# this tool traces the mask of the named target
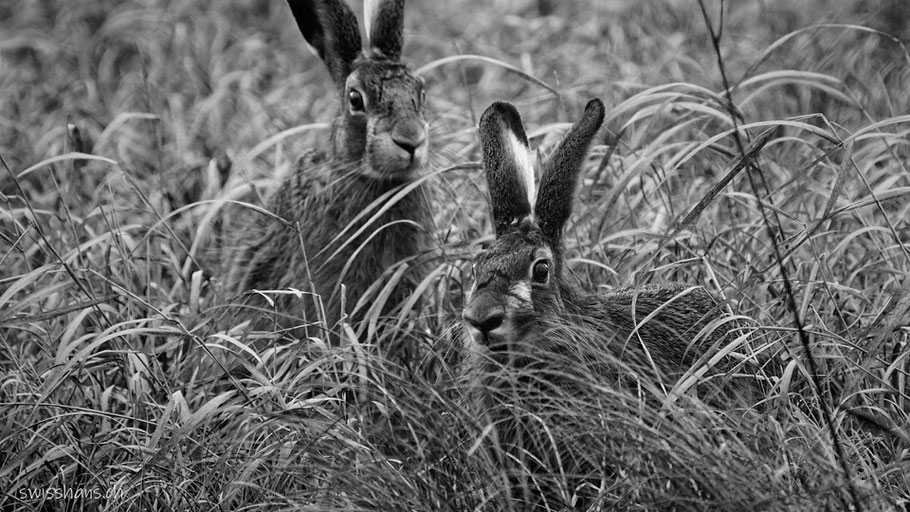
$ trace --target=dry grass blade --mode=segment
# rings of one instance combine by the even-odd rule
[[[119,165],[116,161],[109,158],[78,152],[69,153],[46,159],[31,166],[20,172],[16,176],[19,180],[38,170],[48,167],[55,163],[67,161],[85,160],[90,161],[97,161],[112,165]]]
[[[437,68],[453,63],[472,60],[494,65],[517,75],[523,79],[540,86],[559,98],[559,93],[556,89],[545,82],[525,72],[518,68],[500,60],[480,55],[456,55],[435,60],[415,70],[415,74],[422,77]]]
[[[871,28],[858,25],[838,24],[814,24],[814,25],[796,30],[789,33],[775,41],[763,50],[762,54],[743,74],[743,79],[752,76],[757,69],[771,56],[780,51],[783,46],[809,33],[828,30],[845,31],[854,31],[865,32],[888,38],[896,42],[903,50],[901,57],[906,64],[910,65],[910,53],[905,45],[899,40],[893,36]]]
[[[322,123],[312,123],[291,128],[280,132],[264,140],[243,154],[239,159],[241,165],[248,164],[272,146],[277,144],[287,138],[308,131],[329,129],[329,125]]]
[[[61,316],[67,315],[73,312],[83,310],[99,304],[106,303],[118,297],[118,295],[110,295],[69,305],[41,314],[23,317],[9,318],[0,318],[0,325],[20,325],[45,321]],[[0,304],[5,302],[0,298]]]

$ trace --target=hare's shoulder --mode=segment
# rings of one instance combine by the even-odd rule
[[[331,185],[332,178],[327,158],[324,152],[315,149],[311,149],[298,158],[293,170],[279,185],[270,202],[275,213],[284,214],[298,214],[311,208],[312,204],[325,197],[325,192]]]
[[[713,318],[724,316],[723,303],[717,297],[700,286],[680,283],[661,283],[619,289],[599,294],[597,298],[600,303],[597,308],[601,315],[618,323],[623,324],[633,319],[637,323],[654,314],[660,323],[699,325]]]

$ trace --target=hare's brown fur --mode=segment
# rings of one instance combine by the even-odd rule
[[[545,331],[558,324],[577,325],[590,335],[601,338],[605,350],[640,367],[657,370],[659,378],[678,377],[711,346],[718,348],[735,339],[737,323],[731,319],[712,326],[712,322],[726,317],[721,301],[703,288],[676,283],[655,284],[600,293],[587,292],[574,285],[564,274],[564,265],[555,265],[550,277],[552,281],[549,287],[524,286],[531,291],[524,298],[515,293],[528,279],[526,270],[544,242],[536,228],[527,225],[500,237],[495,244],[477,257],[475,265],[475,287],[467,303],[465,313],[467,319],[476,314],[472,309],[484,307],[482,295],[502,297],[506,304],[500,338],[521,350],[552,349]],[[486,357],[491,347],[477,341],[480,336],[467,337],[470,357]],[[484,284],[478,291],[477,282]]]
[[[428,234],[420,226],[430,226],[428,191],[425,186],[417,187],[376,219],[372,213],[354,222],[378,197],[401,186],[361,177],[323,181],[318,178],[330,164],[298,169],[273,198],[271,209],[277,216],[297,224],[293,226],[259,215],[243,230],[256,236],[237,251],[232,261],[228,279],[235,290],[295,288],[304,292],[317,291],[331,328],[337,319],[343,302],[339,282],[346,284],[346,308],[349,313],[369,286],[392,266],[421,254],[428,246]],[[275,296],[275,309],[292,317],[279,324],[314,322],[318,319],[315,298],[283,294]],[[398,286],[396,292],[388,301],[389,305],[397,303],[410,286]],[[356,237],[351,236],[372,220],[370,226]],[[413,284],[415,276],[409,275],[407,283]],[[265,319],[269,316],[266,309],[260,313]],[[345,233],[332,243],[336,235]]]
[[[342,106],[332,125],[328,147],[301,159],[294,173],[282,183],[266,208],[279,219],[257,214],[236,229],[234,249],[226,260],[226,290],[246,304],[230,311],[233,321],[249,318],[260,328],[289,327],[312,325],[324,317],[328,329],[335,329],[343,314],[350,315],[367,290],[396,264],[413,264],[430,245],[432,187],[425,181],[428,142],[423,81],[399,61],[404,0],[379,0],[369,48],[362,51],[357,19],[343,0],[296,0],[289,3],[303,35],[322,58],[339,91]],[[418,264],[397,284],[381,311],[386,312],[413,289],[421,271]],[[273,295],[274,305],[249,290],[280,290],[289,288],[319,296]],[[356,324],[371,304],[345,321]]]
[[[650,285],[598,294],[580,289],[567,275],[561,231],[571,213],[578,173],[590,143],[604,119],[604,108],[598,99],[590,101],[581,119],[571,129],[544,165],[539,188],[535,188],[528,141],[516,109],[507,103],[495,103],[481,116],[480,133],[496,241],[475,259],[473,284],[463,312],[465,335],[465,375],[472,404],[493,427],[504,451],[505,474],[518,475],[511,484],[514,496],[528,501],[526,510],[537,509],[536,486],[528,481],[527,473],[561,468],[597,468],[598,461],[577,453],[579,458],[554,456],[549,429],[560,429],[559,422],[572,416],[572,405],[591,397],[590,381],[647,387],[656,398],[711,347],[720,348],[737,339],[739,324],[724,312],[721,301],[701,287],[681,284]],[[556,424],[540,425],[555,417]]]
[[[481,118],[480,131],[493,220],[497,235],[495,243],[476,258],[474,284],[462,315],[470,335],[469,344],[482,352],[496,346],[511,345],[534,346],[526,342],[541,337],[541,324],[555,322],[576,323],[603,337],[611,348],[627,354],[634,359],[649,362],[661,376],[679,376],[703,351],[703,347],[720,343],[734,324],[724,325],[712,331],[707,326],[726,317],[719,300],[702,288],[676,284],[647,286],[601,294],[585,292],[569,282],[566,274],[562,236],[563,227],[571,214],[578,174],[590,143],[603,121],[605,112],[600,100],[593,100],[586,106],[584,115],[570,130],[545,164],[539,187],[535,187],[527,139],[519,115],[513,106],[499,102],[490,107]]]

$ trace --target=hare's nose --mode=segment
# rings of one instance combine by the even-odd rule
[[[421,134],[408,135],[396,134],[392,138],[393,142],[413,156],[415,152],[424,142],[426,138]]]
[[[401,120],[395,124],[390,133],[392,141],[398,146],[413,156],[417,150],[426,142],[426,131],[422,125],[415,120]]]
[[[468,305],[463,312],[463,317],[466,322],[483,333],[487,333],[502,325],[505,315],[505,311],[502,305],[497,304],[495,305],[487,303],[488,304],[481,304],[482,307],[471,307],[475,305]]]

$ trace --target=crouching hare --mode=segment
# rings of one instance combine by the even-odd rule
[[[428,154],[428,127],[424,114],[425,98],[424,81],[401,62],[404,0],[364,2],[369,45],[363,50],[358,23],[353,10],[342,0],[289,0],[290,9],[310,49],[324,61],[341,101],[340,112],[332,122],[329,142],[323,150],[309,152],[274,195],[266,209],[285,222],[259,214],[240,228],[227,263],[227,292],[237,296],[252,289],[269,290],[293,288],[319,295],[328,329],[336,328],[344,309],[348,315],[379,278],[402,265],[413,265],[388,296],[382,313],[401,301],[420,278],[412,263],[430,246],[430,187],[423,178]],[[257,328],[310,326],[323,315],[315,298],[290,294],[276,295],[274,308],[256,294],[246,294],[247,304],[233,312],[235,319],[252,318]],[[373,304],[369,301],[356,317],[345,320],[354,325]]]
[[[544,328],[562,323],[578,324],[608,340],[625,342],[616,348],[632,355],[645,350],[645,360],[663,375],[678,376],[701,354],[692,341],[714,342],[736,323],[702,334],[705,327],[726,317],[719,300],[701,287],[678,284],[651,285],[601,294],[580,289],[566,277],[562,230],[572,211],[579,171],[591,142],[604,119],[604,105],[596,98],[587,104],[582,118],[573,125],[543,167],[539,188],[535,186],[531,155],[522,122],[514,106],[504,102],[493,103],[481,117],[479,129],[496,239],[494,244],[476,258],[474,265],[474,282],[463,312],[463,320],[469,334],[470,353],[490,353],[500,349],[515,350],[517,346],[531,347],[544,336]]]
[[[565,411],[564,418],[573,418],[572,403],[589,404],[600,399],[589,394],[599,386],[629,381],[622,373],[625,363],[653,384],[654,397],[685,372],[709,347],[716,350],[736,341],[736,317],[725,315],[720,301],[701,287],[676,284],[643,286],[601,294],[581,289],[567,277],[562,231],[571,214],[579,173],[592,140],[605,118],[603,102],[594,98],[543,165],[539,187],[535,187],[533,160],[520,116],[511,104],[497,101],[483,113],[479,126],[483,163],[489,190],[495,242],[474,260],[473,283],[463,311],[465,375],[473,401],[496,431],[508,460],[528,460],[543,467],[554,443],[560,426],[551,424],[546,432],[539,425],[555,410]],[[602,354],[608,354],[623,365],[600,364]],[[597,368],[614,372],[604,380]],[[570,458],[562,454],[559,467],[564,468]],[[586,388],[586,375],[596,382]],[[527,491],[531,486],[522,483],[518,488]]]

